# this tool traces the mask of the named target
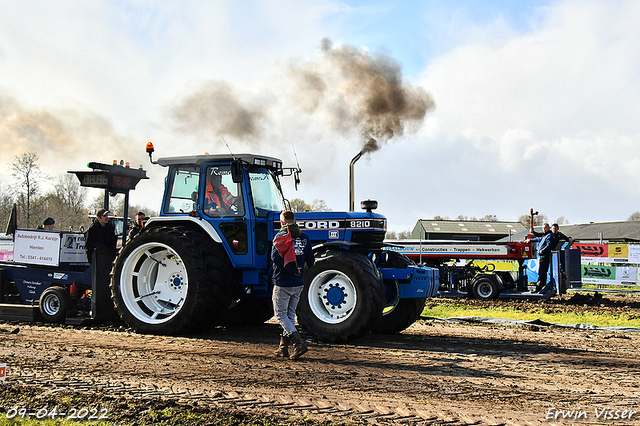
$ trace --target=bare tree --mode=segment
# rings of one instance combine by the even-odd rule
[[[152,209],[145,206],[134,204],[130,204],[129,207],[128,216],[133,220],[135,216],[138,211],[141,211],[145,213],[146,217],[154,217],[159,216],[159,214],[157,210]]]
[[[304,200],[297,198],[290,200],[290,207],[293,212],[302,212],[311,210],[311,208]]]
[[[640,221],[640,211],[636,211],[627,218],[627,221]]]
[[[311,211],[331,211],[331,210],[328,206],[328,205],[325,200],[319,199],[315,199],[311,204]]]
[[[534,216],[534,226],[540,226],[544,223],[548,223],[549,221],[548,217],[542,213],[538,213],[540,214]],[[530,224],[530,216],[531,215],[527,214],[519,217],[518,221],[524,225],[525,227],[529,228]]]
[[[411,238],[411,231],[409,230],[404,230],[399,232],[391,231],[387,231],[385,238],[388,239],[406,240]]]
[[[569,222],[564,216],[560,216],[560,217],[556,219],[554,223],[557,223],[559,225],[569,224]]]
[[[411,231],[409,230],[403,230],[405,231],[400,231],[397,236],[398,239],[410,239],[411,237]]]
[[[0,232],[4,232],[6,224],[7,224],[10,216],[14,201],[9,193],[4,186],[0,184]]]
[[[18,183],[16,192],[20,195],[19,200],[25,204],[26,220],[27,229],[31,227],[31,210],[32,199],[39,193],[39,180],[46,178],[46,174],[42,173],[38,164],[38,154],[34,152],[27,152],[19,156],[14,157],[14,161],[11,166],[13,170],[12,175],[17,179]]]
[[[486,215],[483,217],[478,221],[491,222],[497,222],[498,220],[497,216],[495,215]]]
[[[69,210],[74,214],[84,214],[86,210],[86,206],[85,202],[87,195],[87,188],[81,186],[79,180],[73,174],[65,174],[58,177],[54,186],[56,195],[60,198],[63,203],[67,205]]]
[[[32,216],[36,215],[42,220],[47,217],[53,217],[56,223],[55,228],[60,230],[75,229],[79,229],[83,225],[87,226],[87,212],[85,202],[87,195],[87,188],[81,187],[78,180],[74,175],[68,174],[64,174],[56,177],[53,189],[37,199],[32,210]]]
[[[325,201],[320,199],[316,199],[310,204],[301,199],[297,198],[290,201],[291,208],[293,212],[316,211],[331,211]]]

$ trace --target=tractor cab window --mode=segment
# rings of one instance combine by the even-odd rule
[[[180,166],[173,169],[170,176],[169,189],[165,202],[164,209],[164,213],[173,214],[188,213],[196,210],[199,184],[200,171],[198,167],[190,166]]]
[[[277,179],[270,171],[265,168],[258,168],[250,170],[249,175],[251,188],[255,210],[258,217],[266,217],[270,211],[281,211],[285,210],[283,197],[276,180]]]
[[[214,217],[244,216],[244,206],[242,194],[241,184],[233,182],[230,166],[208,166],[206,171],[203,206],[204,213],[209,216]]]

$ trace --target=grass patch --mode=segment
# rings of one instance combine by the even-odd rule
[[[49,389],[35,385],[22,385],[6,381],[0,387],[0,426],[149,426],[180,426],[184,425],[195,426],[355,426],[361,424],[356,422],[328,421],[315,421],[309,419],[264,413],[185,403],[167,399],[132,399],[116,395],[108,395],[102,392],[80,393],[68,390],[53,392]],[[37,419],[32,416],[23,417],[15,413],[14,408],[24,408],[32,412],[36,412],[46,406],[49,414],[56,406],[56,411],[68,413],[74,408],[78,411],[82,407],[94,407],[107,410],[108,420],[99,422],[89,421],[87,417],[80,421],[73,421],[62,417],[43,419]]]
[[[601,312],[596,309],[577,313],[566,306],[534,306],[524,310],[520,307],[503,306],[489,307],[467,306],[455,303],[439,302],[424,308],[422,317],[445,318],[467,316],[499,318],[530,321],[538,319],[547,322],[561,324],[589,324],[601,327],[640,327],[640,320],[637,311],[616,313],[610,312]]]

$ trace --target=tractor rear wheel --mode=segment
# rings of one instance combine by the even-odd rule
[[[399,299],[398,280],[384,280],[386,291],[386,305],[383,311],[383,316],[373,330],[374,333],[383,334],[391,334],[402,331],[414,323],[420,316],[424,309],[427,297]],[[416,264],[405,255],[394,251],[385,251],[383,255],[386,256],[385,266],[389,268],[406,268]]]
[[[219,319],[231,302],[232,267],[222,248],[196,231],[180,228],[164,227],[144,229],[122,248],[114,263],[111,285],[112,299],[123,321],[139,333],[164,334],[179,334],[208,325]]]
[[[384,304],[384,286],[379,272],[368,258],[361,254],[341,251],[327,251],[312,267],[305,271],[304,288],[297,310],[298,319],[304,330],[327,342],[346,342],[357,338],[371,331],[382,315]]]

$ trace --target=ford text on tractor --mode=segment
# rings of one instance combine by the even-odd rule
[[[253,325],[262,323],[273,316],[270,254],[273,238],[280,228],[279,215],[287,203],[282,193],[280,177],[293,175],[297,184],[301,170],[283,168],[280,159],[255,154],[201,155],[160,158],[153,162],[153,146],[148,144],[147,151],[153,163],[166,167],[168,171],[160,216],[150,218],[141,232],[124,246],[117,255],[111,275],[112,297],[122,320],[141,333],[173,334],[220,325]],[[403,254],[382,250],[387,218],[372,211],[378,204],[370,200],[362,203],[363,212],[305,212],[296,214],[297,224],[310,236],[317,262],[305,272],[304,290],[298,308],[298,320],[305,331],[324,341],[348,341],[370,332],[392,333],[405,329],[419,317],[427,297],[435,295],[439,281],[437,269],[417,266]]]

